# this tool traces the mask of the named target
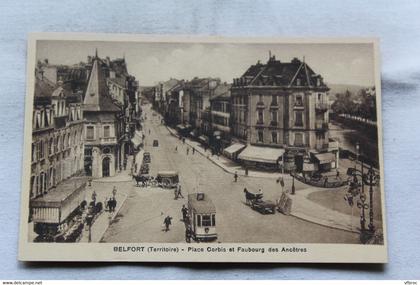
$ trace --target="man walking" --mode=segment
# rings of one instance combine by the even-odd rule
[[[164,222],[165,228],[165,232],[169,231],[170,230],[169,227],[171,224],[172,217],[170,217],[169,215],[165,217]]]
[[[237,182],[238,176],[237,171],[235,171],[234,176],[234,182]]]
[[[192,153],[194,156],[195,152],[195,148],[192,148]]]
[[[188,209],[184,206],[186,205],[183,205],[181,210],[183,218],[183,221],[186,222],[188,221]]]
[[[177,185],[177,193],[178,191],[177,196],[183,198],[185,197],[183,196],[181,190],[181,186],[179,182]]]

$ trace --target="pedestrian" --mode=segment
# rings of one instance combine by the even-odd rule
[[[195,148],[192,148],[192,153],[194,156],[195,152]]]
[[[326,175],[324,182],[324,186],[325,188],[328,182],[328,178]]]
[[[151,131],[150,128],[148,131],[148,132],[150,136]]]
[[[234,182],[237,182],[238,178],[237,170],[236,172],[235,170],[234,177]]]
[[[97,195],[95,191],[95,189],[92,194],[92,200],[94,205],[96,203],[96,199]]]
[[[174,200],[177,200],[178,198],[178,185],[174,190]]]
[[[177,193],[178,191],[177,196],[183,198],[185,197],[183,196],[181,190],[181,186],[178,182],[177,189]]]
[[[245,176],[248,176],[248,167],[245,167]]]
[[[169,215],[165,217],[164,222],[165,228],[165,232],[169,231],[170,230],[169,227],[171,224],[172,217],[170,217]]]
[[[185,138],[182,138],[182,141],[184,145],[185,143]]]
[[[340,173],[338,169],[336,169],[336,179],[338,180],[340,177]]]
[[[187,225],[186,227],[185,238],[187,243],[190,243],[191,242],[192,234],[192,230],[190,225]]]
[[[187,222],[188,216],[188,209],[184,206],[186,205],[183,205],[181,210],[183,218],[182,220],[185,222]]]
[[[111,198],[107,199],[106,205],[108,209],[109,212],[112,212],[112,205]]]
[[[112,191],[112,195],[115,200],[116,192],[117,194],[117,190],[116,186],[114,186]]]

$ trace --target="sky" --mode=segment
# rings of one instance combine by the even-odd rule
[[[108,56],[112,59],[125,57],[128,68],[128,72],[136,77],[141,86],[151,86],[160,81],[164,81],[172,78],[189,80],[195,77],[217,77],[226,82],[231,83],[233,79],[239,77],[253,64],[260,60],[263,64],[268,60],[269,52],[282,62],[289,62],[295,57],[305,61],[314,71],[324,77],[325,82],[335,84],[348,84],[364,86],[374,86],[374,65],[373,46],[369,44],[289,44],[277,43],[273,44],[225,43],[168,43],[124,42],[76,41],[48,41],[37,41],[37,60],[48,59],[51,64],[59,64],[72,65],[86,60],[88,55],[94,55],[97,48],[99,57],[104,58]]]

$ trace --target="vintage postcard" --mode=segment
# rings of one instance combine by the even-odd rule
[[[380,72],[378,40],[359,38],[278,39],[274,38],[231,38],[209,37],[42,33],[29,35],[27,85],[19,260],[27,261],[266,262],[330,262],[387,263],[387,254],[382,151]]]

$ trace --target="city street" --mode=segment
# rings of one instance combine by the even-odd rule
[[[150,175],[155,176],[158,171],[169,170],[175,170],[179,172],[184,198],[188,193],[203,192],[210,196],[216,207],[218,242],[223,242],[306,243],[359,243],[359,234],[322,226],[302,220],[292,216],[286,216],[277,212],[273,215],[263,215],[246,205],[243,191],[244,187],[253,192],[257,192],[260,187],[263,191],[265,199],[274,201],[280,197],[281,188],[275,179],[239,176],[238,182],[234,182],[233,175],[228,173],[197,152],[192,155],[192,149],[170,133],[165,125],[161,124],[161,115],[154,115],[148,104],[143,110],[143,116],[148,117],[142,128],[146,136],[145,143],[145,150],[151,153]],[[105,233],[101,241],[108,242],[185,242],[185,229],[181,219],[181,206],[187,203],[187,198],[175,200],[173,190],[163,189],[156,187],[135,187],[133,182],[126,201],[112,224]],[[168,233],[163,231],[163,220],[166,215],[173,216],[171,229]],[[308,187],[304,184],[295,181],[296,192]],[[291,179],[287,176],[285,180],[286,189],[291,188]],[[158,147],[153,147],[152,142],[156,139],[160,142]]]

